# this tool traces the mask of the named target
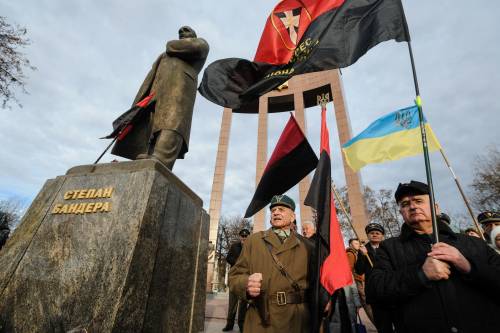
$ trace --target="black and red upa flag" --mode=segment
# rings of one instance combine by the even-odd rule
[[[155,102],[153,98],[155,93],[152,93],[134,105],[128,110],[113,121],[112,125],[114,130],[108,135],[101,139],[108,139],[115,138],[119,141],[125,138],[127,134],[131,131],[135,124],[140,121],[140,119],[148,116],[146,109],[150,112],[152,111],[150,108]],[[132,159],[136,158],[134,156]]]
[[[316,167],[318,159],[293,115],[291,115],[289,120],[285,127],[267,164],[257,187],[254,195],[245,213],[245,218],[253,215],[266,206],[274,195],[282,194],[298,183]]]
[[[209,65],[205,71],[199,89],[200,93],[209,100],[219,105],[230,108],[237,112],[257,113],[256,100],[262,95],[274,89],[295,75],[306,73],[346,67],[354,63],[370,49],[381,42],[394,39],[399,42],[409,40],[409,36],[401,0],[283,0],[274,8],[267,21],[253,62],[245,59],[231,58],[218,60]]]
[[[345,250],[343,238],[337,216],[331,188],[331,164],[329,142],[329,134],[326,122],[326,107],[323,105],[321,117],[321,150],[319,162],[317,167],[309,190],[304,203],[309,206],[315,209],[317,222],[316,257],[317,270],[313,277],[317,286],[312,286],[316,292],[312,303],[313,325],[313,332],[317,332],[322,314],[334,291],[345,286],[352,284],[352,275]]]

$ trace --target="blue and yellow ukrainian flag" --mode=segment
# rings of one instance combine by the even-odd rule
[[[417,106],[412,106],[391,113],[375,121],[365,130],[342,146],[346,161],[351,168],[356,171],[368,164],[394,160],[423,153],[422,143]],[[433,151],[441,149],[440,145],[429,124],[425,121],[425,129],[426,129],[429,151]]]

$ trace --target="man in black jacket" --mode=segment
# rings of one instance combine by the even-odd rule
[[[413,181],[399,185],[395,195],[404,222],[400,236],[384,240],[377,253],[377,260],[367,284],[367,297],[369,302],[394,305],[397,315],[396,332],[414,333],[421,332],[431,333],[454,332],[473,333],[498,331],[497,316],[500,311],[500,257],[480,239],[455,233],[444,223],[438,220],[439,243],[432,244],[432,229],[431,212],[428,186],[423,183]]]
[[[241,333],[243,332],[244,320],[246,312],[247,306],[246,302],[238,299],[238,297],[233,293],[229,291],[229,299],[227,321],[226,325],[223,329],[224,332],[232,330],[235,322],[236,312],[238,312],[238,325]],[[226,261],[232,266],[236,263],[241,253],[243,245],[250,232],[248,229],[242,229],[239,233],[240,240],[232,244],[227,254]]]
[[[358,253],[358,257],[355,264],[355,273],[365,276],[365,283],[370,278],[374,263],[376,260],[379,247],[385,236],[385,230],[382,225],[375,223],[370,223],[364,228],[369,241],[366,246],[362,245]],[[389,306],[378,304],[372,304],[368,302],[368,303],[372,313],[373,321],[379,333],[390,333],[394,332],[393,325],[393,321],[391,317],[392,312]]]

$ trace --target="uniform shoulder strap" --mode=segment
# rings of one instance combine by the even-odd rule
[[[266,242],[263,240],[270,253],[273,260],[273,261],[280,272],[290,283],[294,289],[294,290],[299,291],[300,291],[300,287],[295,279],[293,279],[284,266],[278,258],[272,251],[272,246],[270,243]]]

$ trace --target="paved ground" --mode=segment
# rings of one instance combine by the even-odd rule
[[[226,325],[226,320],[228,300],[228,293],[222,293],[212,294],[207,294],[207,299],[205,313],[205,333],[222,333],[222,328]],[[368,333],[375,333],[377,332],[371,324],[363,311],[360,312],[363,321],[367,327]],[[239,332],[237,325],[235,325],[233,332]]]
[[[228,301],[228,293],[220,293],[214,294],[208,293],[207,297],[205,313],[205,333],[221,333],[224,326],[225,328],[227,311]],[[237,324],[235,324],[233,332],[239,332]]]

